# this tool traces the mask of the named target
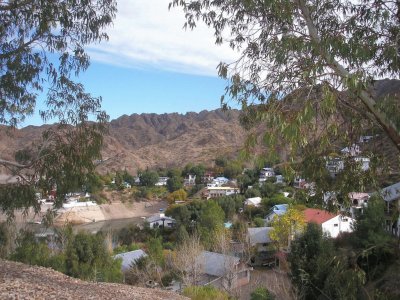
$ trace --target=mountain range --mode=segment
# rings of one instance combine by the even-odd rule
[[[174,113],[164,114],[140,114],[124,115],[114,120],[109,123],[109,133],[105,136],[102,153],[103,159],[97,168],[100,173],[125,169],[134,174],[140,169],[163,167],[183,166],[188,163],[203,163],[211,166],[216,157],[223,155],[236,155],[244,144],[247,132],[241,126],[239,122],[240,111],[236,110],[225,111],[218,109],[212,111],[190,112],[183,114]],[[51,125],[28,126],[21,129],[17,129],[8,134],[4,127],[0,129],[0,151],[2,159],[13,160],[13,156],[16,150],[24,148],[31,143],[40,138],[42,132]],[[395,94],[397,98],[400,92],[400,80],[386,80],[375,81],[374,88],[371,92],[377,98],[390,94]],[[386,138],[378,140],[378,146],[390,157],[397,157],[397,151],[393,151],[393,146]]]
[[[100,173],[126,169],[134,175],[138,169],[161,167],[183,166],[188,163],[203,163],[210,166],[217,156],[236,154],[243,145],[245,138],[245,132],[239,123],[239,110],[233,110],[225,111],[218,109],[211,111],[202,111],[198,113],[191,112],[184,114],[173,113],[165,114],[140,114],[124,115],[110,122],[108,134],[104,138],[104,144],[102,152],[103,162],[97,167]],[[28,126],[21,129],[13,130],[9,136],[5,130],[0,130],[0,152],[3,159],[13,160],[13,153],[34,141],[39,139],[41,134],[49,125],[41,126]]]

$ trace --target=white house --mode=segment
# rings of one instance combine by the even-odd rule
[[[219,187],[228,183],[229,181],[229,179],[225,177],[217,177],[212,180],[212,184],[214,184],[214,186]]]
[[[130,269],[130,267],[136,263],[136,261],[143,257],[146,257],[147,255],[143,250],[139,249],[140,250],[137,250],[121,253],[114,256],[114,259],[118,259],[119,257],[122,261],[122,265],[121,266],[122,272],[124,272]]]
[[[293,182],[293,187],[296,188],[300,189],[304,189],[306,184],[307,184],[306,179],[298,177],[296,177]]]
[[[251,206],[258,207],[262,204],[261,203],[262,198],[260,197],[254,197],[252,198],[248,198],[246,199],[244,204],[247,206]]]
[[[158,182],[154,185],[159,186],[166,186],[167,184],[167,180],[168,182],[169,177],[159,177]]]
[[[159,213],[161,214],[156,214],[149,217],[145,221],[149,223],[150,228],[156,228],[161,227],[172,228],[175,226],[176,222],[176,220],[167,216],[166,217],[164,213]]]
[[[286,213],[288,208],[288,204],[281,204],[279,205],[274,205],[264,219],[265,224],[269,224],[274,218],[276,216],[280,217]]]
[[[397,183],[382,189],[380,193],[384,200],[386,204],[386,210],[387,214],[386,223],[387,229],[393,233],[393,234],[398,235],[400,234],[400,215],[399,218],[396,222],[393,222],[392,218],[393,212],[398,211],[400,211],[400,182]]]
[[[326,160],[326,167],[331,176],[334,177],[340,172],[344,169],[344,161],[342,158],[338,157],[327,157]]]
[[[208,187],[207,190],[207,199],[212,198],[220,197],[223,196],[227,196],[237,194],[239,193],[239,189],[238,188],[226,187]]]
[[[324,210],[310,208],[306,208],[303,213],[304,213],[306,223],[315,223],[321,226],[323,232],[328,234],[330,237],[334,238],[338,237],[340,233],[345,232],[353,232],[352,226],[355,220],[350,217],[338,214],[336,215]]]
[[[346,147],[341,150],[341,153],[348,156],[358,156],[361,152],[359,145],[355,144],[354,144],[349,147]]]
[[[354,157],[354,161],[359,162],[357,163],[361,164],[361,170],[363,171],[367,171],[369,169],[370,159],[371,158],[363,157]]]
[[[82,202],[75,200],[65,203],[64,202],[62,206],[65,210],[66,209],[77,207],[87,207],[91,206],[95,207],[98,206],[96,202],[90,201],[86,201]]]
[[[184,180],[184,185],[187,186],[191,186],[196,184],[196,175],[188,174],[186,178]]]
[[[275,176],[275,172],[274,172],[273,168],[263,168],[260,172],[259,178],[259,182],[265,182],[268,178],[273,177]]]
[[[359,141],[361,143],[366,143],[370,141],[372,139],[373,139],[374,136],[370,136],[366,135],[367,136],[360,136]]]
[[[276,175],[276,182],[274,183],[279,184],[283,184],[284,182],[284,177],[281,175]]]
[[[363,171],[367,171],[369,168],[370,160],[371,159],[367,157],[363,157],[358,155],[360,152],[358,147],[358,146],[354,148],[355,147],[346,148],[342,149],[342,153],[349,157],[354,161],[360,164],[362,172]],[[344,158],[340,157],[327,157],[325,158],[326,162],[326,167],[331,176],[334,177],[345,168],[345,163]]]
[[[351,202],[350,212],[353,218],[355,218],[358,214],[362,213],[363,209],[364,208],[368,205],[368,201],[370,197],[371,196],[367,193],[356,192],[352,192],[348,194],[348,196]]]

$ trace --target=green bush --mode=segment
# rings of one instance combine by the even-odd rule
[[[10,258],[13,260],[22,262],[28,264],[49,267],[71,276],[87,280],[111,282],[122,282],[121,260],[114,260],[108,253],[104,241],[104,237],[99,234],[93,235],[85,233],[79,233],[73,236],[72,231],[66,233],[66,248],[54,254],[45,241],[37,241],[33,233],[29,232],[22,232],[17,240],[17,247]]]
[[[275,298],[268,290],[267,288],[263,287],[259,287],[255,289],[251,294],[250,300],[274,300]]]
[[[219,290],[211,286],[189,286],[184,289],[182,294],[187,297],[188,297],[193,300],[227,300],[229,299],[229,295],[225,292]]]
[[[115,247],[113,250],[114,255],[117,254],[132,251],[140,249],[139,245],[135,243],[131,243],[130,245],[125,245],[125,244]]]
[[[259,217],[255,217],[253,221],[256,227],[263,227],[265,224],[264,219],[263,219]]]
[[[167,273],[165,274],[161,277],[161,282],[164,287],[166,287],[170,285],[171,285],[172,281],[177,278],[176,277],[173,273]]]

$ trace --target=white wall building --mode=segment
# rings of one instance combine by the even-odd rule
[[[166,186],[167,184],[167,180],[168,182],[169,177],[159,177],[158,182],[154,185],[159,186]]]
[[[322,223],[322,231],[328,233],[332,238],[336,238],[340,233],[345,232],[351,232],[353,231],[352,226],[355,221],[355,220],[349,217],[341,215],[338,215],[333,218],[326,221],[326,222]]]
[[[237,194],[239,193],[239,189],[238,188],[226,187],[208,187],[207,190],[207,199],[212,198],[220,197],[223,196],[227,196]]]
[[[304,210],[305,219],[306,223],[315,223],[321,226],[323,232],[328,234],[330,237],[334,238],[338,237],[339,234],[343,232],[353,232],[352,226],[355,220],[350,217],[342,215],[335,215],[329,212],[323,210],[317,209],[308,208]]]
[[[275,176],[275,172],[274,172],[273,168],[263,168],[260,172],[259,178],[259,182],[265,182],[268,178],[273,177]]]
[[[164,226],[166,228],[171,228],[175,226],[176,222],[176,220],[170,217],[166,216],[162,213],[158,214],[156,214],[149,217],[145,220],[149,223],[150,228],[156,228]]]
[[[245,205],[250,206],[258,207],[262,204],[261,203],[262,198],[260,197],[255,197],[251,198],[247,198],[245,201]]]

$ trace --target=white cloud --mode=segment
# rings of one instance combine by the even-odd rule
[[[98,45],[92,45],[88,50],[93,60],[120,66],[138,68],[152,68],[185,73],[215,76],[218,63],[222,61],[227,62],[233,61],[236,55],[227,45],[216,46],[212,30],[200,23],[193,31],[183,29],[185,18],[181,8],[168,9],[169,0],[119,0],[118,5],[118,12],[113,27],[107,30],[110,38],[108,42],[104,42]]]

